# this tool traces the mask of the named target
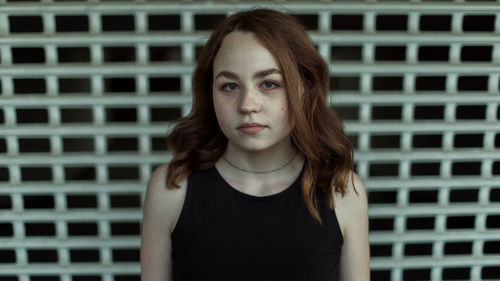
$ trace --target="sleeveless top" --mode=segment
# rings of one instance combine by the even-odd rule
[[[328,208],[324,199],[320,201],[320,212],[323,222],[323,226],[312,217],[305,205],[301,189],[302,172],[292,185],[278,193],[267,196],[254,196],[239,191],[228,184],[218,172],[217,168],[213,167],[203,171],[193,172],[188,179],[185,201],[177,223],[171,235],[172,249],[172,268],[174,281],[276,281],[280,280],[309,281],[338,281],[337,270],[343,239],[334,210]]]

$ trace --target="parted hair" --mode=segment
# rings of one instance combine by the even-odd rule
[[[323,223],[319,211],[318,194],[326,195],[329,208],[334,208],[333,192],[345,193],[354,166],[352,146],[344,131],[342,122],[326,103],[330,83],[328,67],[324,60],[319,54],[304,28],[296,18],[288,14],[268,9],[254,9],[236,13],[226,18],[216,25],[210,37],[198,57],[193,79],[193,100],[192,109],[188,116],[180,119],[167,137],[167,145],[173,157],[169,164],[166,184],[167,188],[179,188],[179,182],[188,177],[191,172],[212,168],[227,148],[227,139],[219,127],[216,117],[212,98],[213,64],[216,55],[226,35],[235,30],[252,32],[263,46],[269,50],[276,60],[282,73],[287,96],[289,122],[292,126],[290,134],[292,143],[305,157],[305,163],[302,180],[302,192],[306,206],[313,217],[320,223]]]

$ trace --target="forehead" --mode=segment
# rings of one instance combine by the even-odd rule
[[[225,36],[221,46],[215,57],[213,66],[215,75],[220,71],[230,71],[239,75],[243,75],[249,72],[259,71],[272,68],[279,69],[279,67],[274,57],[258,40],[252,32],[234,31]]]

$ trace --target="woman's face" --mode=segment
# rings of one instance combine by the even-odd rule
[[[248,151],[259,151],[273,148],[279,145],[290,145],[288,114],[285,88],[282,74],[273,56],[256,38],[251,32],[233,31],[226,36],[215,58],[213,66],[213,102],[218,123],[222,131],[228,139],[228,146],[235,146]]]

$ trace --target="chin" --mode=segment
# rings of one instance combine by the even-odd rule
[[[276,146],[280,144],[280,142],[271,142],[259,140],[260,141],[250,140],[249,141],[241,142],[232,142],[232,145],[246,151],[257,152],[266,150],[271,149]]]
[[[243,150],[253,152],[257,152],[265,150],[271,147],[272,146],[260,145],[235,145],[238,147]]]

